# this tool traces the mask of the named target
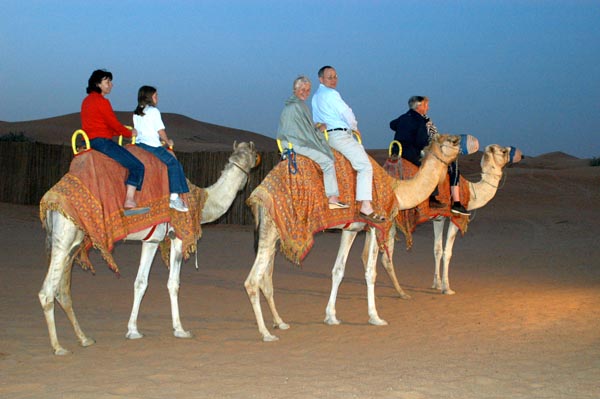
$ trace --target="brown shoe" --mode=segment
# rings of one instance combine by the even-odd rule
[[[362,212],[359,212],[359,217],[363,219],[377,224],[382,223],[386,221],[385,217],[382,215],[380,215],[373,211],[372,213],[368,214],[368,215]]]
[[[430,197],[429,200],[429,207],[435,209],[442,209],[446,207],[443,203],[439,202],[435,197]]]

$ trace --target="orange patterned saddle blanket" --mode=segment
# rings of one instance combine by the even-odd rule
[[[114,160],[99,152],[91,150],[80,153],[72,160],[69,172],[44,195],[40,203],[40,217],[44,225],[48,210],[57,211],[70,220],[85,233],[84,243],[75,260],[85,269],[94,270],[87,253],[91,247],[98,249],[111,269],[117,273],[119,269],[111,254],[115,243],[130,234],[144,230],[161,223],[171,223],[177,237],[183,239],[184,257],[187,257],[196,250],[196,242],[201,236],[201,216],[206,198],[205,191],[189,183],[190,191],[188,195],[189,212],[185,213],[178,212],[169,208],[169,190],[166,166],[154,155],[138,147],[129,145],[125,147],[145,165],[145,174],[142,190],[136,193],[136,202],[141,206],[151,208],[148,213],[124,217],[122,205],[125,197],[125,182],[128,171]],[[163,259],[168,256],[168,245],[161,245]]]
[[[350,205],[348,209],[330,210],[324,188],[322,171],[318,164],[306,157],[298,155],[296,159],[297,173],[293,173],[288,164],[288,160],[284,160],[276,165],[249,197],[246,203],[252,207],[259,205],[265,208],[275,223],[280,237],[280,249],[286,258],[296,264],[300,264],[312,247],[315,234],[329,228],[365,221],[358,217],[359,207],[355,200],[356,173],[344,156],[334,151],[336,172],[341,201]],[[371,225],[376,227],[378,242],[383,245],[396,211],[396,206],[393,191],[397,183],[371,158],[373,169],[373,207],[378,214],[386,216],[387,222]]]
[[[448,218],[458,227],[463,235],[467,230],[469,220],[468,216],[451,213],[450,209],[451,205],[450,184],[450,180],[447,174],[445,178],[438,186],[438,195],[435,197],[445,206],[442,208],[430,208],[428,199],[424,201],[416,207],[411,209],[399,211],[395,218],[396,227],[404,234],[407,245],[407,249],[411,247],[413,242],[412,234],[418,225],[427,222],[436,217],[444,217]],[[389,175],[399,180],[410,179],[419,171],[418,167],[405,159],[390,158],[384,163],[383,167]],[[470,194],[468,187],[469,182],[461,176],[459,184],[461,203],[466,207],[469,202]]]

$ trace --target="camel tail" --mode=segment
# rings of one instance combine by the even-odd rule
[[[259,205],[255,203],[251,205],[251,211],[253,215],[255,224],[254,233],[254,248],[255,254],[258,252],[259,236],[261,221],[263,218],[263,207],[259,206],[257,206]]]
[[[50,263],[52,248],[52,238],[53,232],[52,215],[50,211],[46,211],[46,217],[44,221],[44,225],[46,232],[45,248],[48,266]]]

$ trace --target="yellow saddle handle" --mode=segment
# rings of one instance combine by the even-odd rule
[[[277,139],[277,145],[280,152],[281,153],[283,153],[283,149],[282,147],[281,140],[279,139]],[[288,149],[290,149],[290,151],[293,147],[292,143],[290,142],[288,142]]]
[[[121,135],[119,135],[118,143],[121,147],[123,144],[123,136]],[[136,141],[136,137],[132,137],[131,142],[132,145],[135,145]],[[134,129],[131,126],[125,125],[126,128],[130,130]]]
[[[77,145],[76,144],[78,136],[82,136],[85,142],[86,147],[85,150],[86,151],[90,149],[90,144],[89,139],[87,135],[84,130],[80,129],[78,129],[73,133],[72,138],[72,150],[75,156],[79,153],[77,149]]]
[[[392,140],[389,146],[388,155],[390,158],[392,155],[392,150],[394,145],[396,145],[397,146],[399,150],[398,154],[398,158],[400,158],[402,154],[402,145],[399,141],[395,140]]]

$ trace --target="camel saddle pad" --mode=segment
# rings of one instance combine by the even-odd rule
[[[88,251],[92,246],[99,250],[111,269],[118,274],[119,269],[111,254],[115,242],[124,239],[127,235],[141,231],[161,223],[169,222],[173,226],[176,236],[183,240],[184,257],[195,251],[197,241],[201,236],[201,216],[206,196],[205,191],[189,183],[190,191],[187,197],[190,211],[185,213],[175,211],[169,207],[169,186],[166,166],[155,156],[139,147],[129,145],[125,147],[145,165],[145,174],[142,190],[135,193],[138,206],[151,208],[148,213],[130,216],[123,216],[123,205],[125,197],[127,170],[114,160],[96,150],[90,150],[77,154],[71,163],[69,172],[42,197],[40,204],[40,217],[44,225],[48,210],[58,211],[85,233],[83,249],[77,254],[76,261],[85,269],[94,270],[88,256]],[[162,245],[163,259],[169,257],[163,252],[166,246]]]
[[[314,234],[336,226],[341,226],[355,222],[365,222],[358,217],[359,205],[355,200],[356,174],[349,162],[339,153],[334,151],[336,172],[341,201],[350,205],[347,209],[330,210],[324,188],[322,171],[318,164],[306,157],[298,155],[296,159],[297,171],[294,175],[290,170],[287,159],[276,165],[249,197],[246,203],[252,207],[259,205],[264,207],[274,221],[280,237],[280,249],[286,258],[296,264],[300,264],[310,250],[314,242]],[[386,222],[370,225],[376,228],[378,243],[384,244],[396,211],[396,204],[393,191],[397,183],[371,158],[373,169],[373,205],[375,212],[386,217]]]
[[[458,227],[462,235],[466,232],[469,221],[469,217],[465,215],[461,215],[453,214],[450,210],[451,205],[450,184],[450,180],[447,173],[445,178],[438,186],[438,195],[435,197],[445,206],[442,208],[429,208],[429,199],[427,199],[414,208],[406,210],[402,210],[398,212],[395,218],[396,227],[404,234],[406,242],[408,248],[412,247],[413,240],[412,235],[417,225],[423,223],[440,216],[449,218]],[[410,179],[419,171],[418,167],[405,159],[390,158],[384,163],[383,167],[389,175],[399,180]],[[460,175],[459,187],[461,202],[466,208],[470,198],[470,193],[468,187],[469,182]]]

